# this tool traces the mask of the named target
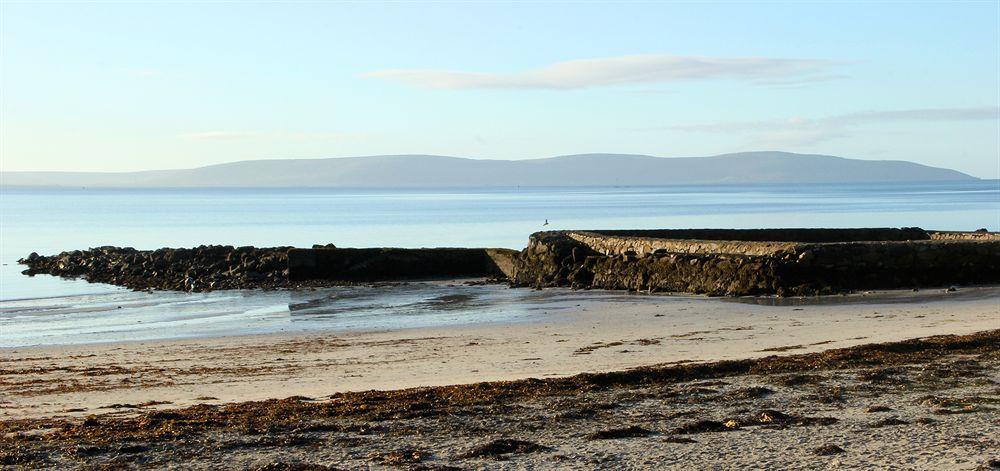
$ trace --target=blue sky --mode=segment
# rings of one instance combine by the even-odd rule
[[[870,159],[898,159],[953,168],[981,177],[1000,178],[1000,7],[998,2],[900,3],[517,3],[321,3],[317,2],[135,3],[119,2],[57,3],[4,1],[0,15],[0,148],[3,170],[129,170],[179,168],[261,158],[306,158],[411,153],[514,159],[592,152],[638,153],[663,156],[693,156],[752,150],[782,150]]]

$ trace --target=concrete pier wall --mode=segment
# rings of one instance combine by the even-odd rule
[[[311,249],[204,246],[186,249],[137,250],[132,248],[106,247],[71,251],[49,256],[31,255],[18,261],[29,268],[22,273],[75,277],[137,289],[161,289],[185,291],[262,288],[268,289],[355,282],[467,277],[509,279],[514,286],[591,288],[689,292],[716,295],[811,295],[870,289],[935,287],[962,284],[1000,283],[1000,234],[982,231],[970,232],[925,231],[919,228],[878,228],[870,229],[770,229],[752,230],[718,229],[607,231],[551,231],[532,234],[525,250],[474,248],[338,248],[319,246]]]
[[[288,250],[288,277],[291,281],[314,280],[319,279],[345,281],[383,281],[409,279],[423,279],[453,277],[505,277],[504,268],[510,269],[516,251],[504,249],[458,248],[434,248],[414,249],[392,248],[333,248],[299,249]]]
[[[760,294],[801,295],[824,294],[866,289],[911,288],[1000,282],[1000,238],[994,233],[960,233],[926,232],[919,228],[889,229],[782,229],[776,230],[582,231],[543,232],[531,235],[527,248],[520,253],[512,278],[514,285],[688,292],[715,295],[749,295]],[[662,235],[699,237],[695,239],[658,239]],[[729,237],[745,237],[753,240],[723,240]]]

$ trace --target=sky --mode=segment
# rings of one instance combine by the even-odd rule
[[[903,160],[956,169],[983,178],[1000,178],[1000,2],[722,2],[168,2],[1,2],[0,7],[0,166],[1,170],[121,171],[186,168],[241,160],[403,154],[433,154],[490,159],[520,159],[595,152],[644,154],[668,157],[697,156],[756,150],[777,150],[879,160]]]

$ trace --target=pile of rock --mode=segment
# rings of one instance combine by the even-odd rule
[[[21,273],[31,276],[41,274],[84,279],[92,282],[105,283],[141,290],[208,291],[234,289],[270,289],[351,285],[361,283],[387,282],[407,280],[480,277],[495,281],[505,279],[503,266],[510,266],[518,252],[507,249],[435,248],[421,249],[381,248],[338,248],[332,244],[317,245],[310,249],[297,249],[290,247],[257,248],[210,245],[191,248],[163,248],[155,250],[137,250],[133,248],[106,247],[69,251],[51,256],[43,256],[33,253],[18,262],[29,267]]]
[[[152,289],[187,291],[207,291],[223,289],[280,288],[291,286],[287,276],[287,253],[290,247],[256,248],[211,245],[192,248],[165,248],[154,250],[137,250],[133,248],[105,247],[70,251],[51,256],[43,256],[33,253],[18,262],[29,267],[22,272],[27,275],[44,274],[66,277],[80,277],[92,282],[108,283],[139,290]]]

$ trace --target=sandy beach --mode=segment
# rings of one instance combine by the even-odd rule
[[[806,469],[829,468],[986,469],[997,465],[1000,391],[1000,287],[961,288],[957,290],[892,291],[819,298],[718,298],[640,295],[582,303],[574,309],[539,312],[536,321],[364,332],[263,335],[4,349],[1,368],[0,464],[28,469],[77,467],[228,468],[271,470],[402,469],[685,469],[695,466]]]
[[[631,296],[614,301],[580,302],[578,308],[538,313],[537,320],[515,323],[343,333],[283,334],[4,349],[0,365],[0,417],[6,419],[136,412],[140,409],[173,408],[203,403],[215,404],[298,396],[321,398],[343,391],[384,390],[530,378],[554,378],[586,372],[615,371],[649,365],[755,358],[777,354],[800,353],[944,334],[963,334],[1000,328],[1000,287],[981,287],[948,292],[942,290],[877,292],[845,296],[777,300],[768,298],[738,300],[689,296]]]

